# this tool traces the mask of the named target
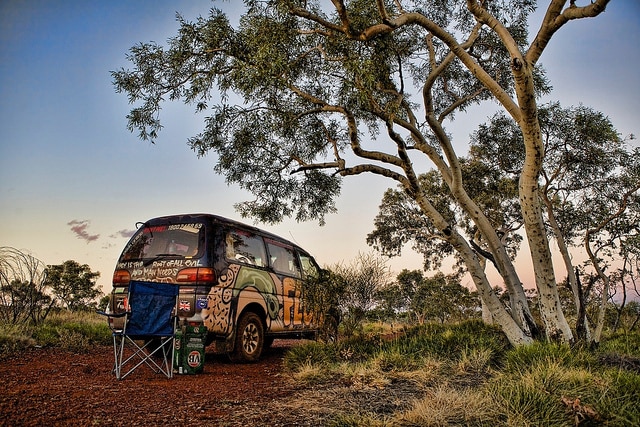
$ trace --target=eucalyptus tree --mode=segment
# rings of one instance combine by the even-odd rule
[[[547,226],[548,237],[554,239],[562,257],[568,281],[572,290],[578,315],[576,329],[581,339],[599,341],[604,323],[604,312],[609,294],[610,274],[617,270],[610,266],[617,260],[621,264],[628,253],[638,252],[638,224],[640,220],[640,148],[634,148],[620,136],[608,117],[586,106],[562,108],[558,102],[539,107],[538,114],[545,155],[541,168],[539,198]],[[483,124],[473,136],[471,152],[475,159],[491,169],[506,174],[502,179],[516,178],[524,166],[525,149],[520,129],[514,121],[502,113],[497,113],[488,124]],[[595,323],[595,335],[586,317],[585,292],[581,287],[574,261],[576,257],[585,261],[604,286],[598,319]]]
[[[414,199],[400,187],[387,189],[384,194],[374,221],[374,230],[367,235],[367,242],[388,257],[400,256],[405,246],[409,246],[416,252],[423,255],[423,268],[427,271],[436,271],[441,270],[444,260],[453,257],[455,274],[462,275],[467,272],[466,265],[462,258],[444,238],[435,225],[424,215]],[[483,159],[476,146],[472,146],[470,158],[460,158],[461,173],[467,193],[482,210],[498,235],[511,260],[514,260],[521,245],[523,223],[518,202],[517,179]],[[487,262],[497,266],[488,246],[478,228],[464,211],[460,209],[452,198],[449,188],[436,171],[430,171],[418,177],[424,191],[430,195],[430,200],[451,224],[455,224],[466,237],[477,255],[480,264],[484,269]],[[508,307],[518,306],[517,295],[508,292],[504,295],[510,300]],[[489,321],[493,317],[483,303],[483,313]],[[535,325],[531,317],[530,324]],[[499,284],[491,284],[494,288]]]
[[[538,199],[538,180],[544,153],[537,115],[536,96],[549,90],[537,61],[560,27],[602,13],[609,0],[581,1],[550,0],[533,40],[528,40],[528,19],[536,4],[530,0],[483,1],[477,0],[363,0],[322,2],[310,0],[245,0],[245,9],[235,29],[226,15],[216,9],[192,22],[178,16],[181,27],[166,49],[157,43],[142,43],[133,47],[129,55],[134,69],[113,71],[115,90],[125,92],[135,106],[128,116],[128,127],[143,139],[155,140],[161,127],[159,113],[164,100],[181,100],[206,114],[204,130],[187,141],[196,154],[217,153],[216,171],[255,195],[255,199],[237,206],[241,213],[272,223],[291,215],[298,220],[319,219],[334,209],[342,178],[369,172],[397,181],[465,264],[485,304],[513,344],[530,343],[535,330],[520,279],[507,252],[491,222],[465,190],[460,162],[444,123],[474,103],[495,99],[519,125],[525,144],[525,159],[518,185],[519,200],[541,299],[546,335],[567,342],[574,338],[559,306],[549,244]],[[463,234],[437,209],[420,183],[417,159],[427,158],[446,184],[459,209],[466,211],[488,248],[515,303],[508,312],[495,295],[475,251]]]

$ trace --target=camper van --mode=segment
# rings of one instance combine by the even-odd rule
[[[138,230],[126,245],[119,259],[114,273],[110,307],[112,314],[126,311],[128,284],[132,281],[163,283],[173,283],[180,287],[176,312],[180,323],[205,328],[207,343],[219,352],[228,353],[234,361],[250,362],[258,360],[262,351],[278,338],[314,338],[317,332],[313,316],[302,297],[303,282],[318,277],[320,269],[312,256],[294,243],[258,228],[212,214],[186,214],[155,218],[138,224]],[[111,318],[112,327],[118,328],[118,318]]]

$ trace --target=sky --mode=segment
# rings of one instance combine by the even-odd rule
[[[161,117],[164,127],[155,145],[140,140],[126,129],[126,117],[131,107],[124,94],[114,92],[110,71],[131,67],[125,58],[129,48],[140,42],[155,41],[163,44],[177,32],[176,11],[189,20],[206,15],[212,5],[237,14],[240,1],[170,0],[0,0],[0,244],[28,252],[46,264],[59,264],[72,259],[102,273],[98,283],[108,292],[115,263],[137,222],[168,214],[208,212],[251,223],[234,211],[233,204],[253,198],[250,194],[225,184],[224,178],[213,173],[214,157],[197,158],[185,142],[202,129],[202,116],[179,104],[165,104]],[[613,1],[598,18],[571,22],[556,34],[541,59],[554,90],[547,100],[559,100],[564,108],[581,103],[607,114],[621,135],[640,134],[640,1]],[[345,180],[337,205],[338,213],[327,216],[324,227],[315,222],[299,223],[292,220],[276,225],[254,224],[298,243],[325,266],[351,262],[360,253],[371,252],[364,239],[371,230],[384,190],[396,184],[381,178],[360,176]],[[456,143],[464,145],[473,129],[493,113],[495,107],[487,105],[472,109],[447,127]],[[422,257],[405,249],[403,256],[388,263],[395,273],[404,268],[421,269]]]

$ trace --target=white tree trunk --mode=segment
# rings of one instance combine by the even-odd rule
[[[548,340],[567,342],[573,342],[573,334],[561,308],[553,266],[552,257],[543,220],[538,182],[544,156],[544,151],[538,119],[533,84],[532,67],[521,58],[516,58],[513,62],[513,68],[516,81],[516,91],[521,109],[521,115],[518,123],[522,131],[525,145],[525,159],[519,182],[519,195],[524,224],[529,245],[538,293],[540,301],[540,310]]]
[[[574,301],[576,308],[576,312],[580,313],[583,302],[580,297],[580,293],[578,280],[574,270],[574,267],[566,243],[559,225],[556,219],[550,202],[545,195],[543,198],[546,208],[548,218],[555,235],[556,240],[567,272],[567,279],[570,285],[574,297]],[[585,315],[584,322],[584,331],[586,341],[591,341],[591,330],[588,320]]]
[[[491,314],[495,322],[500,326],[512,345],[516,345],[529,344],[533,342],[533,338],[522,329],[510,314],[509,314],[491,286],[486,276],[483,266],[475,253],[462,236],[454,229],[450,228],[444,218],[440,215],[423,195],[416,195],[416,200],[422,210],[434,223],[443,233],[446,240],[450,243],[463,259],[472,278],[482,300]]]
[[[492,325],[495,323],[493,319],[493,317],[487,305],[484,301],[484,299],[480,298],[481,302],[482,310],[482,319],[485,324]]]

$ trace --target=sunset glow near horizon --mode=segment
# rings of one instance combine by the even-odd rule
[[[213,173],[213,157],[199,158],[186,146],[187,138],[202,130],[204,116],[178,103],[165,103],[160,117],[164,127],[155,145],[140,140],[126,129],[126,116],[131,108],[125,96],[114,91],[109,71],[131,67],[125,56],[134,44],[150,41],[164,43],[177,32],[176,11],[191,21],[214,7],[239,14],[239,2],[212,2],[208,0],[102,1],[4,0],[0,5],[0,245],[27,251],[46,264],[59,264],[72,259],[102,273],[98,282],[106,293],[111,287],[111,276],[118,257],[137,222],[169,214],[207,212],[253,224],[252,219],[243,219],[232,209],[235,203],[252,199],[251,195],[225,183],[224,178]],[[640,62],[640,2],[611,2],[602,16],[570,22],[556,34],[540,60],[555,90],[544,101],[559,101],[563,107],[582,104],[606,114],[622,136],[639,133],[640,83],[637,73]],[[359,253],[373,250],[364,241],[372,226],[383,192],[396,183],[379,177],[362,176],[345,179],[335,214],[328,215],[322,228],[316,222],[296,223],[293,219],[274,226],[254,224],[298,243],[312,254],[322,266],[351,262]],[[493,104],[473,108],[447,125],[457,145],[464,146],[470,133],[496,111]],[[422,268],[422,257],[406,249],[401,257],[389,261],[393,271]],[[529,255],[523,247],[521,269],[527,272]]]

